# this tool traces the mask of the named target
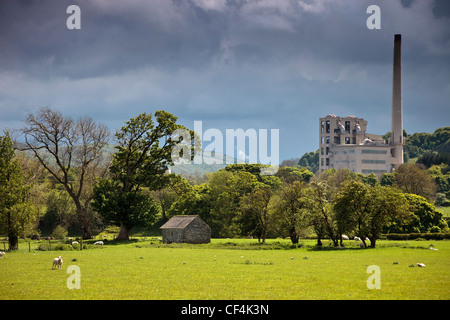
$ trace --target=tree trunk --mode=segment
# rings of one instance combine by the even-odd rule
[[[123,241],[124,240],[129,240],[129,233],[131,229],[131,228],[126,226],[122,223],[121,222],[120,230],[119,234],[115,240]]]
[[[295,228],[292,228],[289,233],[290,238],[293,244],[298,244],[299,240],[299,237],[295,230]]]
[[[8,238],[9,248],[10,252],[12,250],[18,250],[18,236],[10,233],[9,235],[8,233]]]
[[[85,225],[85,226],[82,227],[82,231],[83,233],[82,238],[85,239],[92,239],[93,237],[93,235],[90,227]]]
[[[316,245],[321,247],[322,245],[321,238],[319,237],[318,236],[317,243]]]

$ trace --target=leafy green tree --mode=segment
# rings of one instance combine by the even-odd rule
[[[300,158],[298,162],[298,166],[303,167],[304,167],[313,173],[317,172],[319,168],[319,150],[314,151],[316,152],[312,152],[306,153]]]
[[[291,183],[295,181],[306,182],[306,183],[310,181],[314,175],[311,171],[304,167],[300,168],[296,167],[280,167],[276,175],[278,177],[279,177],[282,182],[287,183]]]
[[[329,185],[323,181],[314,181],[311,186],[312,188],[312,199],[310,211],[311,211],[310,224],[313,226],[318,238],[317,245],[322,246],[321,240],[324,236],[328,236],[335,246],[337,247],[339,243],[339,236],[336,215],[333,209],[332,202],[330,199],[330,194],[331,194]]]
[[[262,242],[265,243],[267,231],[272,220],[272,215],[269,206],[273,193],[270,186],[260,183],[253,192],[243,196],[240,201],[240,210],[242,215],[248,217],[250,221],[256,221],[253,231],[258,235],[258,240],[262,239]]]
[[[129,240],[129,233],[132,227],[139,225],[147,225],[152,222],[158,212],[156,203],[146,190],[158,190],[163,188],[169,183],[170,175],[165,174],[168,167],[174,163],[172,157],[175,147],[184,142],[188,148],[188,157],[193,156],[191,143],[195,138],[195,134],[189,130],[189,141],[183,140],[184,138],[177,130],[187,131],[184,127],[176,123],[177,117],[165,111],[156,111],[153,118],[151,114],[143,113],[131,119],[115,134],[117,142],[116,150],[110,168],[110,179],[99,180],[94,190],[94,200],[91,206],[108,221],[120,226],[120,231],[117,240]]]
[[[336,213],[336,217],[339,233],[346,233],[354,231],[357,236],[361,238],[364,243],[367,236],[367,232],[366,223],[368,218],[369,194],[369,186],[363,183],[354,181],[351,181],[342,187],[334,200],[333,207]]]
[[[4,136],[0,136],[0,224],[2,231],[7,233],[9,244],[9,250],[18,250],[18,237],[25,234],[25,232],[33,222],[35,217],[35,211],[33,206],[28,200],[29,187],[25,183],[23,173],[18,161],[15,157],[15,153],[12,141],[7,131]]]
[[[137,226],[148,227],[155,222],[157,214],[159,213],[160,208],[155,200],[146,193],[142,191],[134,190],[126,192],[120,182],[108,179],[102,179],[94,186],[94,198],[92,204],[93,208],[100,213],[105,220],[112,224],[121,226],[117,240],[128,240],[131,228]]]
[[[299,240],[301,230],[306,228],[309,217],[308,213],[310,208],[312,207],[312,189],[308,188],[306,184],[299,181],[294,181],[293,183],[285,184],[274,197],[275,215],[277,222],[279,231],[284,235],[286,231],[293,244],[297,244]]]
[[[365,240],[366,236],[370,241],[371,247],[375,247],[376,241],[385,227],[395,220],[404,222],[409,216],[409,208],[404,194],[391,187],[372,186],[359,182],[352,181],[342,187],[334,202],[334,208],[340,233],[347,232],[354,232],[367,247]]]
[[[409,206],[411,213],[409,220],[404,220],[394,219],[390,225],[386,228],[385,232],[396,233],[423,233],[435,231],[441,231],[448,232],[448,225],[442,217],[442,213],[436,210],[435,206],[427,201],[425,198],[414,194],[403,194]]]
[[[437,187],[435,182],[429,173],[425,170],[414,164],[402,164],[395,172],[393,178],[393,186],[394,186],[406,193],[410,193],[422,196],[429,200],[431,200],[435,198],[437,190]]]

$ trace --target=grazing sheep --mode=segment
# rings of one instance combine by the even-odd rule
[[[54,258],[53,262],[52,269],[57,268],[62,268],[63,261],[62,256],[57,257],[59,258]]]
[[[346,235],[342,235],[342,239],[345,240],[349,240],[349,237]]]
[[[361,241],[361,238],[360,237],[356,237],[355,235],[354,240],[357,241]]]
[[[93,244],[95,245],[99,245],[103,246],[104,245],[103,241],[98,241]]]
[[[78,242],[77,241],[73,241],[72,244],[73,245],[74,244],[78,244]]]
[[[0,258],[2,258],[6,253],[2,251],[0,251]]]
[[[421,263],[417,263],[416,266],[421,267],[426,267],[425,264]]]
[[[365,244],[362,242],[360,242],[360,248],[365,248]]]

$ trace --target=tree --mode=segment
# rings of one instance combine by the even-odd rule
[[[301,230],[307,227],[308,213],[310,207],[311,209],[312,193],[312,189],[307,187],[306,184],[299,181],[295,181],[290,184],[285,184],[275,197],[275,212],[281,231],[286,231],[290,238],[293,244],[297,244],[299,240]]]
[[[21,150],[31,150],[41,164],[57,182],[61,184],[74,202],[77,212],[78,219],[85,239],[92,238],[92,213],[89,206],[92,199],[92,189],[96,178],[105,174],[107,166],[105,159],[103,149],[107,143],[109,135],[108,129],[104,125],[96,124],[90,117],[81,117],[75,122],[72,118],[63,116],[61,112],[48,108],[42,108],[35,114],[29,113],[26,120],[26,126],[22,129],[26,146]]]
[[[445,231],[449,230],[447,224],[442,217],[442,213],[436,210],[435,206],[427,201],[425,198],[414,194],[403,194],[406,200],[411,214],[408,220],[403,220],[396,218],[385,228],[387,232],[398,233],[422,233],[431,232],[435,230]]]
[[[372,186],[359,182],[352,181],[342,187],[334,202],[334,206],[339,232],[354,232],[366,246],[365,238],[369,238],[371,247],[375,247],[376,241],[384,228],[393,220],[404,221],[409,217],[409,208],[404,194],[390,187]]]
[[[270,186],[265,185],[260,183],[256,189],[251,193],[242,197],[240,201],[240,208],[242,215],[246,216],[250,218],[249,220],[255,220],[256,224],[253,231],[256,231],[258,238],[258,240],[262,238],[262,242],[265,243],[267,231],[271,220],[271,215],[269,212],[269,204],[273,194],[271,190]]]
[[[370,186],[360,182],[352,181],[344,185],[339,192],[334,200],[333,208],[336,213],[336,217],[339,231],[341,234],[353,231],[354,230],[356,235],[361,238],[365,246],[365,239],[367,236],[366,222],[368,218],[368,213],[369,197],[368,195]]]
[[[9,246],[9,250],[18,250],[18,237],[25,232],[34,219],[34,208],[27,200],[29,188],[25,183],[23,173],[18,161],[15,158],[15,154],[12,141],[7,131],[4,136],[0,136],[0,225],[4,230],[8,236]]]
[[[422,196],[429,200],[434,199],[437,189],[436,183],[431,176],[427,171],[414,164],[402,164],[395,172],[393,178],[393,185],[401,190],[406,193],[410,193]]]
[[[169,165],[173,165],[172,153],[176,146],[181,143],[187,144],[189,157],[193,156],[191,144],[195,137],[193,131],[189,132],[191,141],[183,140],[183,137],[177,134],[177,129],[186,129],[177,123],[177,117],[165,111],[156,111],[153,119],[152,114],[143,113],[131,119],[115,134],[117,142],[116,150],[110,168],[110,179],[100,180],[95,188],[95,198],[91,206],[102,215],[108,221],[120,226],[120,230],[117,240],[128,240],[131,228],[137,225],[147,225],[152,222],[157,213],[154,202],[148,191],[162,189],[168,184],[169,176],[165,173]]]
[[[338,232],[336,219],[335,214],[333,210],[329,196],[330,190],[329,186],[324,182],[320,181],[316,181],[312,183],[312,197],[311,218],[310,222],[313,226],[316,233],[318,237],[317,245],[322,246],[321,240],[326,234],[337,248],[338,245]]]
[[[369,196],[369,203],[367,207],[368,213],[366,223],[366,229],[367,237],[369,238],[371,247],[374,248],[379,237],[385,227],[395,220],[405,223],[409,221],[410,215],[409,207],[407,199],[404,194],[390,187],[376,187],[369,188],[368,198]]]

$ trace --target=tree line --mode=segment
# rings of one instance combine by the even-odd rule
[[[436,195],[436,184],[429,172],[414,165],[405,164],[392,174],[386,174],[379,178],[372,174],[367,176],[344,170],[328,170],[316,176],[305,167],[294,166],[281,167],[274,176],[261,175],[262,164],[232,164],[195,182],[167,170],[173,164],[174,150],[188,151],[193,158],[198,137],[195,132],[191,131],[190,141],[183,141],[183,137],[176,135],[177,129],[187,129],[177,123],[177,117],[163,110],[150,114],[144,113],[127,121],[124,126],[112,135],[104,125],[98,124],[88,117],[82,117],[75,121],[54,109],[42,108],[35,113],[28,114],[24,127],[19,133],[22,139],[12,139],[7,131],[0,139],[0,232],[8,236],[10,249],[17,249],[18,237],[31,235],[43,230],[66,229],[75,225],[82,233],[82,238],[90,238],[97,232],[109,225],[120,226],[118,240],[127,240],[133,227],[149,227],[179,214],[197,214],[210,225],[213,237],[254,237],[262,241],[269,237],[288,237],[296,244],[303,235],[315,234],[319,246],[326,237],[336,246],[342,245],[342,234],[360,237],[365,244],[367,238],[373,248],[381,233],[398,232],[447,232],[449,227],[432,204]],[[115,152],[106,152],[112,140]],[[183,143],[187,148],[174,148]]]

